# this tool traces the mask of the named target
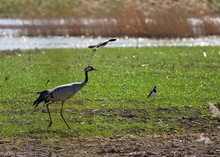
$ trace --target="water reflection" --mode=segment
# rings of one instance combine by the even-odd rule
[[[33,29],[38,32],[34,33],[36,34],[40,34],[46,30],[47,26],[52,26],[56,28],[55,30],[57,34],[59,34],[66,35],[70,33],[69,26],[79,26],[84,28],[79,30],[81,34],[89,34],[93,32],[94,31],[101,31],[96,27],[99,26],[105,28],[105,26],[116,26],[120,23],[114,18],[96,18],[62,19],[21,19],[17,18],[13,19],[3,18],[1,19],[0,20],[0,36],[18,36],[22,35],[26,36],[30,35],[27,33]],[[210,17],[206,16],[208,17],[194,18],[196,17],[188,18],[186,19],[186,23],[191,26],[192,34],[195,37],[204,36],[207,34],[205,29],[208,27],[213,31],[214,27],[213,26],[217,27],[217,32],[219,32],[218,26],[219,28],[220,24],[220,17]],[[155,19],[147,18],[144,20],[144,24],[149,25],[153,27],[157,22]],[[136,23],[137,19],[133,21],[132,22],[130,18],[130,23]],[[51,28],[48,28],[49,33]]]
[[[42,26],[49,23],[50,24],[55,25],[59,25],[75,24],[79,24],[90,25],[102,23],[107,24],[117,24],[117,20],[113,18],[102,18],[96,19],[92,18],[88,18],[70,19],[50,19],[52,20],[44,19],[13,19],[4,18],[0,19],[0,26],[25,26],[23,25],[29,26],[33,25],[38,26]]]
[[[76,37],[26,37],[29,31],[21,27],[24,26],[29,26],[33,25],[38,26],[43,26],[48,23],[48,20],[34,19],[0,19],[0,50],[25,49],[30,49],[55,48],[85,48],[92,44],[97,43],[108,40],[107,38],[98,38]],[[118,38],[117,42],[112,43],[107,46],[110,47],[131,47],[154,46],[220,46],[220,36],[210,36],[208,37],[191,38],[163,39],[135,38],[127,38],[129,37],[122,38]],[[87,25],[108,24],[117,25],[117,19],[108,19],[104,18],[98,19],[91,19],[81,18],[79,19],[61,19],[49,20],[49,24],[58,25],[60,26],[72,23]],[[195,18],[190,18],[186,21],[190,24],[194,36],[205,36],[204,27],[204,23],[208,23],[213,24],[216,26],[220,26],[220,17],[205,17],[201,19]],[[56,30],[58,34],[69,34],[68,29],[64,27]],[[154,24],[156,20],[150,19],[145,19],[145,24]],[[84,28],[85,33],[90,33],[91,30]],[[40,28],[35,30],[37,34],[41,34]],[[19,36],[22,34],[23,36]]]

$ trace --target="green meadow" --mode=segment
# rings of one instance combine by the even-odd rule
[[[126,135],[188,133],[196,133],[214,129],[218,123],[218,119],[212,118],[207,101],[215,103],[220,103],[219,91],[220,79],[220,47],[143,47],[141,48],[108,48],[100,49],[95,53],[88,49],[56,49],[0,51],[0,89],[1,93],[0,102],[0,135],[1,139],[23,138],[45,138],[68,137],[80,137]],[[98,70],[89,72],[89,80],[87,85],[78,93],[65,103],[63,114],[72,129],[70,132],[60,116],[60,103],[51,104],[50,107],[53,123],[51,127],[47,128],[49,121],[49,117],[46,112],[46,108],[43,103],[34,109],[33,102],[38,96],[35,92],[53,88],[59,85],[75,82],[83,82],[85,77],[84,70],[89,64]],[[155,99],[147,99],[147,96],[154,86],[157,85],[157,95]]]

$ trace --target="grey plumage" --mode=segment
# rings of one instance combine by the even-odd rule
[[[66,100],[70,99],[71,97],[87,84],[88,80],[88,72],[90,71],[97,70],[92,67],[93,66],[87,66],[89,67],[85,68],[85,79],[83,82],[79,83],[72,83],[59,86],[54,88],[50,90],[45,90],[41,92],[38,92],[39,96],[34,102],[33,104],[35,107],[35,109],[38,105],[40,103],[44,101],[44,102],[46,105],[50,120],[50,122],[48,126],[49,128],[52,124],[52,121],[49,109],[49,104],[56,102],[61,102],[61,109],[60,114],[63,120],[66,124],[71,131],[71,129],[70,127],[63,116],[62,112],[63,110],[63,106]]]
[[[116,41],[116,39],[112,38],[114,39],[110,39],[107,41],[99,43],[100,44],[92,45],[88,46],[88,48],[93,48],[93,51],[95,51],[99,48],[106,46],[108,43],[109,42]]]

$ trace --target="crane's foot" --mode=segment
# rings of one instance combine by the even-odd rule
[[[68,125],[67,125],[70,131],[71,130],[72,130]]]
[[[48,126],[48,128],[52,126],[52,121],[51,121]]]

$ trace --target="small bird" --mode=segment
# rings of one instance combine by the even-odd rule
[[[63,106],[66,100],[70,99],[71,97],[87,84],[88,80],[88,72],[90,71],[97,70],[91,66],[87,66],[84,71],[85,73],[85,79],[84,81],[80,83],[76,82],[76,83],[65,84],[54,88],[50,90],[44,90],[36,93],[39,94],[39,97],[35,100],[33,104],[35,107],[35,109],[38,105],[40,103],[44,101],[45,105],[46,104],[48,115],[49,113],[49,119],[50,121],[48,126],[49,128],[52,124],[51,113],[50,115],[49,106],[50,104],[56,102],[61,102],[61,107],[60,114],[63,120],[70,130],[72,129],[70,127],[63,116],[62,111],[63,113]]]
[[[99,48],[106,46],[108,43],[109,42],[116,41],[116,39],[112,38],[114,39],[109,39],[108,41],[100,43],[96,45],[91,45],[87,47],[89,48],[93,48],[93,51],[95,51]]]
[[[154,97],[156,96],[156,91],[157,93],[156,88],[156,86],[154,86],[154,88],[149,94],[147,98]]]

